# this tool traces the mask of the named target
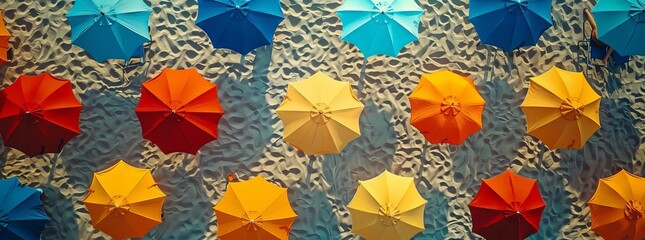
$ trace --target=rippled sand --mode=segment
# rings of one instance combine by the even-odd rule
[[[94,171],[103,169],[123,159],[132,164],[153,169],[155,177],[168,196],[164,209],[166,221],[148,234],[149,239],[214,239],[217,231],[216,218],[211,209],[225,191],[226,172],[237,172],[243,180],[260,173],[271,181],[289,189],[289,197],[299,217],[293,226],[291,239],[359,239],[351,231],[351,220],[347,206],[360,180],[369,179],[387,168],[400,175],[414,177],[421,194],[428,199],[425,230],[415,239],[475,239],[467,206],[479,187],[481,180],[500,173],[509,166],[526,177],[539,178],[541,191],[547,203],[539,232],[532,239],[598,239],[590,230],[590,217],[586,202],[595,190],[597,181],[623,168],[645,176],[645,147],[643,140],[645,109],[645,57],[639,57],[623,70],[578,64],[576,42],[582,38],[582,9],[593,5],[585,1],[554,1],[554,27],[547,31],[538,45],[506,55],[480,44],[472,25],[467,20],[468,2],[463,0],[445,1],[421,1],[425,11],[420,28],[420,41],[408,45],[397,58],[375,56],[365,60],[356,47],[340,40],[341,24],[334,11],[342,1],[282,0],[282,7],[287,17],[276,32],[274,47],[260,48],[245,57],[227,50],[214,50],[205,34],[196,27],[197,0],[147,1],[154,9],[151,19],[153,44],[150,55],[150,64],[130,72],[130,84],[122,83],[120,61],[97,63],[70,42],[70,29],[64,18],[73,1],[55,0],[3,0],[0,4],[13,37],[11,44],[16,50],[17,61],[0,67],[3,86],[10,84],[21,74],[37,74],[48,71],[59,77],[72,80],[77,94],[85,106],[81,116],[81,135],[70,141],[60,155],[29,158],[17,151],[0,146],[0,166],[5,177],[18,176],[22,181],[44,189],[46,210],[52,219],[42,239],[103,239],[107,236],[93,229],[82,201]],[[183,68],[194,67],[219,86],[220,99],[227,113],[220,123],[220,138],[204,146],[197,156],[178,154],[166,155],[143,138],[134,110],[142,82],[155,76],[164,68]],[[307,77],[320,70],[335,78],[350,82],[366,107],[361,118],[362,136],[350,144],[341,154],[310,157],[303,155],[281,139],[282,125],[275,111],[286,91],[287,83]],[[570,70],[585,69],[592,85],[603,97],[601,116],[602,127],[581,150],[550,151],[536,139],[526,134],[523,114],[519,107],[528,86],[528,78],[543,72],[553,66]],[[429,145],[409,123],[410,111],[407,97],[415,87],[421,74],[445,68],[471,75],[486,101],[483,130],[475,134],[461,146]]]

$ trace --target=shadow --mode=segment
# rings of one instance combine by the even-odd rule
[[[297,239],[341,239],[341,232],[348,232],[350,229],[348,225],[344,225],[330,224],[339,222],[337,214],[341,214],[345,217],[348,217],[349,211],[343,203],[338,199],[334,198],[334,192],[329,190],[329,182],[325,179],[320,177],[320,162],[313,159],[309,163],[308,170],[305,176],[291,186],[290,185],[288,194],[292,207],[298,216],[291,227],[290,238]],[[317,169],[312,165],[318,162]]]
[[[340,201],[348,203],[354,195],[352,191],[356,188],[358,180],[365,180],[376,176],[385,170],[393,171],[391,164],[396,148],[396,133],[393,127],[390,123],[391,114],[379,109],[373,101],[362,102],[365,106],[360,118],[361,134],[358,138],[347,144],[340,154],[331,154],[323,155],[323,178],[329,181],[330,187],[329,191],[336,194]]]
[[[87,226],[80,228],[77,222],[79,217],[76,213],[80,212],[88,214],[86,208],[75,209],[75,203],[69,194],[63,194],[59,188],[50,184],[46,184],[41,187],[43,191],[43,205],[46,213],[50,219],[41,235],[41,239],[45,240],[50,239],[80,239],[79,233],[79,229],[85,229]]]
[[[8,147],[3,146],[5,145],[3,144],[1,145],[0,146],[0,180],[4,179],[6,178],[4,174],[4,169],[7,163],[9,152],[12,149]],[[0,139],[0,143],[4,142],[3,141],[1,137]]]
[[[268,70],[271,58],[271,47],[261,47],[256,50],[256,56],[252,61],[251,78],[243,79],[242,74],[250,69],[243,63],[231,63],[228,76],[212,77],[205,76],[211,79],[217,79],[218,96],[225,113],[219,122],[218,133],[218,139],[207,144],[202,148],[199,155],[203,160],[200,168],[205,178],[209,179],[214,173],[226,168],[234,169],[240,166],[247,166],[241,168],[247,168],[251,165],[257,164],[258,160],[270,145],[270,139],[276,137],[273,126],[280,119],[275,118],[266,99],[266,95],[269,88]],[[251,58],[247,55],[244,59]],[[226,175],[225,171],[222,176]]]
[[[415,235],[412,239],[422,240],[425,239],[445,239],[449,234],[449,226],[448,216],[458,214],[450,211],[450,200],[441,192],[435,189],[430,185],[431,188],[428,189],[424,186],[418,187],[418,189],[421,194],[427,201],[424,211],[424,222],[425,230]]]
[[[482,81],[477,87],[478,91],[486,102],[482,117],[482,129],[471,135],[461,146],[457,146],[459,150],[453,155],[456,167],[461,162],[458,160],[472,160],[467,162],[472,167],[479,167],[475,165],[492,163],[501,166],[497,169],[488,169],[491,170],[505,170],[515,155],[516,153],[516,144],[521,141],[526,131],[524,116],[520,106],[526,94],[525,90],[518,92],[505,79],[492,76],[492,80]],[[476,157],[476,159],[469,159],[469,157]]]
[[[200,239],[204,238],[204,233],[208,231],[208,226],[214,215],[213,207],[211,204],[211,198],[207,193],[204,188],[208,184],[201,178],[186,174],[186,170],[180,167],[167,166],[165,165],[154,170],[154,177],[162,191],[167,195],[163,207],[163,222],[149,232],[146,238],[159,239]]]

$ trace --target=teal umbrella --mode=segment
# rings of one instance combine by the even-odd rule
[[[141,0],[77,0],[67,16],[68,22],[70,23],[72,31],[72,43],[86,50],[95,60],[100,62],[110,59],[121,59],[128,60],[143,43],[150,41],[150,37],[148,25],[149,19],[152,9]]]
[[[385,0],[381,1],[375,0],[346,0],[340,7],[337,12],[343,24],[343,31],[341,39],[349,42],[355,45],[362,51],[366,58],[378,54],[384,54],[390,56],[397,56],[400,50],[410,42],[418,40],[418,27],[423,10],[418,6],[414,0]]]
[[[622,56],[633,55],[645,55],[645,0],[600,0],[592,10],[592,14],[597,24],[598,39],[614,49]]]

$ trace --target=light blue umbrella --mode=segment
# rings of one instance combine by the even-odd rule
[[[423,11],[414,0],[346,0],[340,7],[337,12],[343,24],[342,39],[356,45],[363,53],[366,58],[378,54],[383,54],[394,57],[397,56],[401,49],[410,42],[418,40],[418,28]]]
[[[506,52],[510,52],[520,47],[531,46],[535,45],[544,31],[551,27],[553,23],[551,16],[552,0],[470,0],[469,7],[469,20],[474,26],[482,43],[495,46],[502,49]]]
[[[123,59],[127,61],[137,49],[150,39],[148,24],[152,9],[141,0],[77,0],[67,16],[69,22],[72,30],[72,43],[85,49],[95,60],[100,62],[110,59]]]
[[[280,4],[280,0],[199,0],[198,17],[196,21],[196,25],[203,29],[209,36],[214,47],[231,49],[245,55],[258,47],[272,44],[275,30],[284,18]]]
[[[592,10],[592,14],[597,24],[598,39],[614,49],[622,56],[635,55],[645,55],[645,0],[600,0]]]
[[[22,185],[17,178],[14,177],[0,181],[0,239],[13,239],[38,240],[45,226],[49,219],[45,213],[40,198],[40,192],[32,188]]]

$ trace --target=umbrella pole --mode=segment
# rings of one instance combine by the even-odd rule
[[[48,176],[47,185],[50,185],[54,178],[55,174],[56,164],[61,153],[62,153],[62,149],[61,152],[57,153],[55,153],[51,160],[52,164],[51,163],[51,168]]]
[[[484,75],[483,83],[484,82],[486,82],[490,75],[493,74],[494,74],[494,67],[490,65],[492,55],[492,51],[487,47],[488,51],[487,52],[487,57],[486,66],[489,66],[486,71]]]

